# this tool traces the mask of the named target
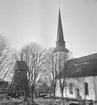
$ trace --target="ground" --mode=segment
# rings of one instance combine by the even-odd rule
[[[13,104],[14,103],[14,100],[15,100],[16,103],[16,99],[13,100],[7,100],[8,103],[6,105],[63,105],[63,101],[61,100],[61,98],[57,98],[57,99],[51,99],[51,98],[35,98],[33,104],[31,104],[31,99],[29,99],[29,101],[22,101],[22,103],[19,103],[19,104]],[[69,101],[65,103],[65,105],[70,105],[70,103],[75,103],[75,105],[78,105],[79,103],[78,101]],[[21,100],[17,100],[17,102],[20,102]],[[6,103],[6,100],[3,100]],[[2,102],[1,100],[0,103]],[[0,105],[2,105],[2,104],[0,104]],[[88,103],[87,105],[89,105]],[[9,101],[9,102],[8,101]],[[74,104],[73,104],[74,105]],[[96,104],[95,104],[96,105]]]
[[[23,100],[21,104],[20,100],[15,99],[7,100],[2,100],[0,101],[0,105],[2,105],[2,103],[8,105],[13,105],[15,104],[13,103],[15,102],[19,102],[19,103],[14,105],[59,105],[62,105],[58,103],[61,101],[58,99],[57,100],[51,99],[38,98],[34,99],[34,103],[32,104],[31,104],[31,100],[29,98],[29,102],[24,101]],[[28,103],[29,104],[27,104],[27,103]]]

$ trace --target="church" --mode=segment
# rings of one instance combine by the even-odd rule
[[[67,67],[60,71],[56,78],[59,80],[59,79],[63,79],[65,75],[66,78],[70,78],[70,80],[66,86],[64,88],[63,96],[67,98],[71,98],[78,99],[78,97],[82,97],[80,98],[89,100],[93,99],[91,100],[97,100],[97,53],[93,54],[85,56],[79,58],[75,58],[71,59],[66,62]],[[54,51],[54,53],[58,53],[63,52],[68,53],[69,50],[66,48],[64,38],[62,26],[61,16],[60,9],[59,12],[58,23],[57,36],[56,47]],[[56,96],[59,97],[61,97],[60,89],[57,85],[56,94]],[[73,73],[71,77],[69,76],[66,77],[65,72],[72,73]]]

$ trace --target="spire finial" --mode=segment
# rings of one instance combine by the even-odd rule
[[[58,6],[60,10],[60,4],[61,0],[59,0],[57,1],[58,5]]]
[[[21,62],[23,59],[23,49],[22,47],[21,54]]]

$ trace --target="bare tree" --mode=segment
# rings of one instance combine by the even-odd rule
[[[14,72],[14,67],[16,62],[19,58],[18,57],[18,52],[14,50],[11,50],[10,52],[8,61],[6,70],[4,75],[3,78],[5,78],[6,77],[10,82],[12,80]]]
[[[46,69],[45,70],[45,74],[48,78],[49,83],[51,88],[51,90],[53,94],[54,99],[55,99],[55,95],[57,83],[57,79],[54,77],[56,77],[58,73],[57,68],[57,58],[55,54],[54,56],[53,50],[54,52],[54,48],[50,48],[45,54],[45,65]]]
[[[59,81],[59,88],[60,88],[61,96],[62,96],[63,105],[64,105],[64,99],[63,98],[64,98],[64,89],[66,89],[65,87],[66,87],[70,80],[71,80],[72,74],[68,72],[65,70],[67,68],[67,62],[69,59],[71,59],[72,56],[71,56],[71,52],[65,53],[65,52],[60,52],[58,53],[58,68],[59,70],[58,70],[59,72],[58,73],[60,73],[63,70],[64,72],[63,72],[64,73],[64,77],[63,78],[60,77],[58,81]],[[67,91],[65,90],[65,95]],[[64,70],[63,69],[64,69]]]
[[[14,63],[13,60],[13,51],[10,49],[8,40],[3,36],[0,35],[0,79],[5,79],[6,77],[6,75],[7,77],[10,72],[10,70],[14,69],[13,68]]]
[[[68,82],[69,82],[70,78],[68,78],[67,79],[67,75],[70,77],[70,74],[68,72],[64,72],[64,78],[57,79],[56,76],[65,68],[66,68],[67,65],[66,64],[69,59],[71,59],[71,52],[70,52],[67,54],[63,52],[53,53],[53,50],[55,49],[49,49],[47,53],[45,59],[46,57],[46,63],[47,61],[46,65],[47,75],[49,78],[51,85],[54,96],[55,99],[55,94],[57,86],[59,86],[61,95],[62,95],[62,100],[63,98],[64,87],[67,86]]]
[[[44,50],[40,45],[35,43],[32,43],[28,45],[24,47],[23,46],[22,53],[22,57],[21,55],[22,59],[26,61],[29,69],[28,73],[29,85],[31,92],[32,98],[32,102],[33,100],[34,91],[36,87],[39,82],[43,77],[44,62]]]

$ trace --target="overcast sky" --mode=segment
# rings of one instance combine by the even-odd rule
[[[12,48],[20,49],[22,46],[28,43],[32,42],[36,42],[42,45],[43,47],[48,48],[52,46],[53,47],[55,47],[55,45],[57,34],[58,13],[58,8],[59,10],[58,3],[57,3],[59,0],[0,0],[0,33],[5,36],[7,37],[10,42]],[[66,42],[66,47],[73,53],[74,57],[77,57],[86,55],[94,53],[97,53],[97,4],[96,0],[60,0],[60,7],[62,21],[64,36],[64,38]]]

